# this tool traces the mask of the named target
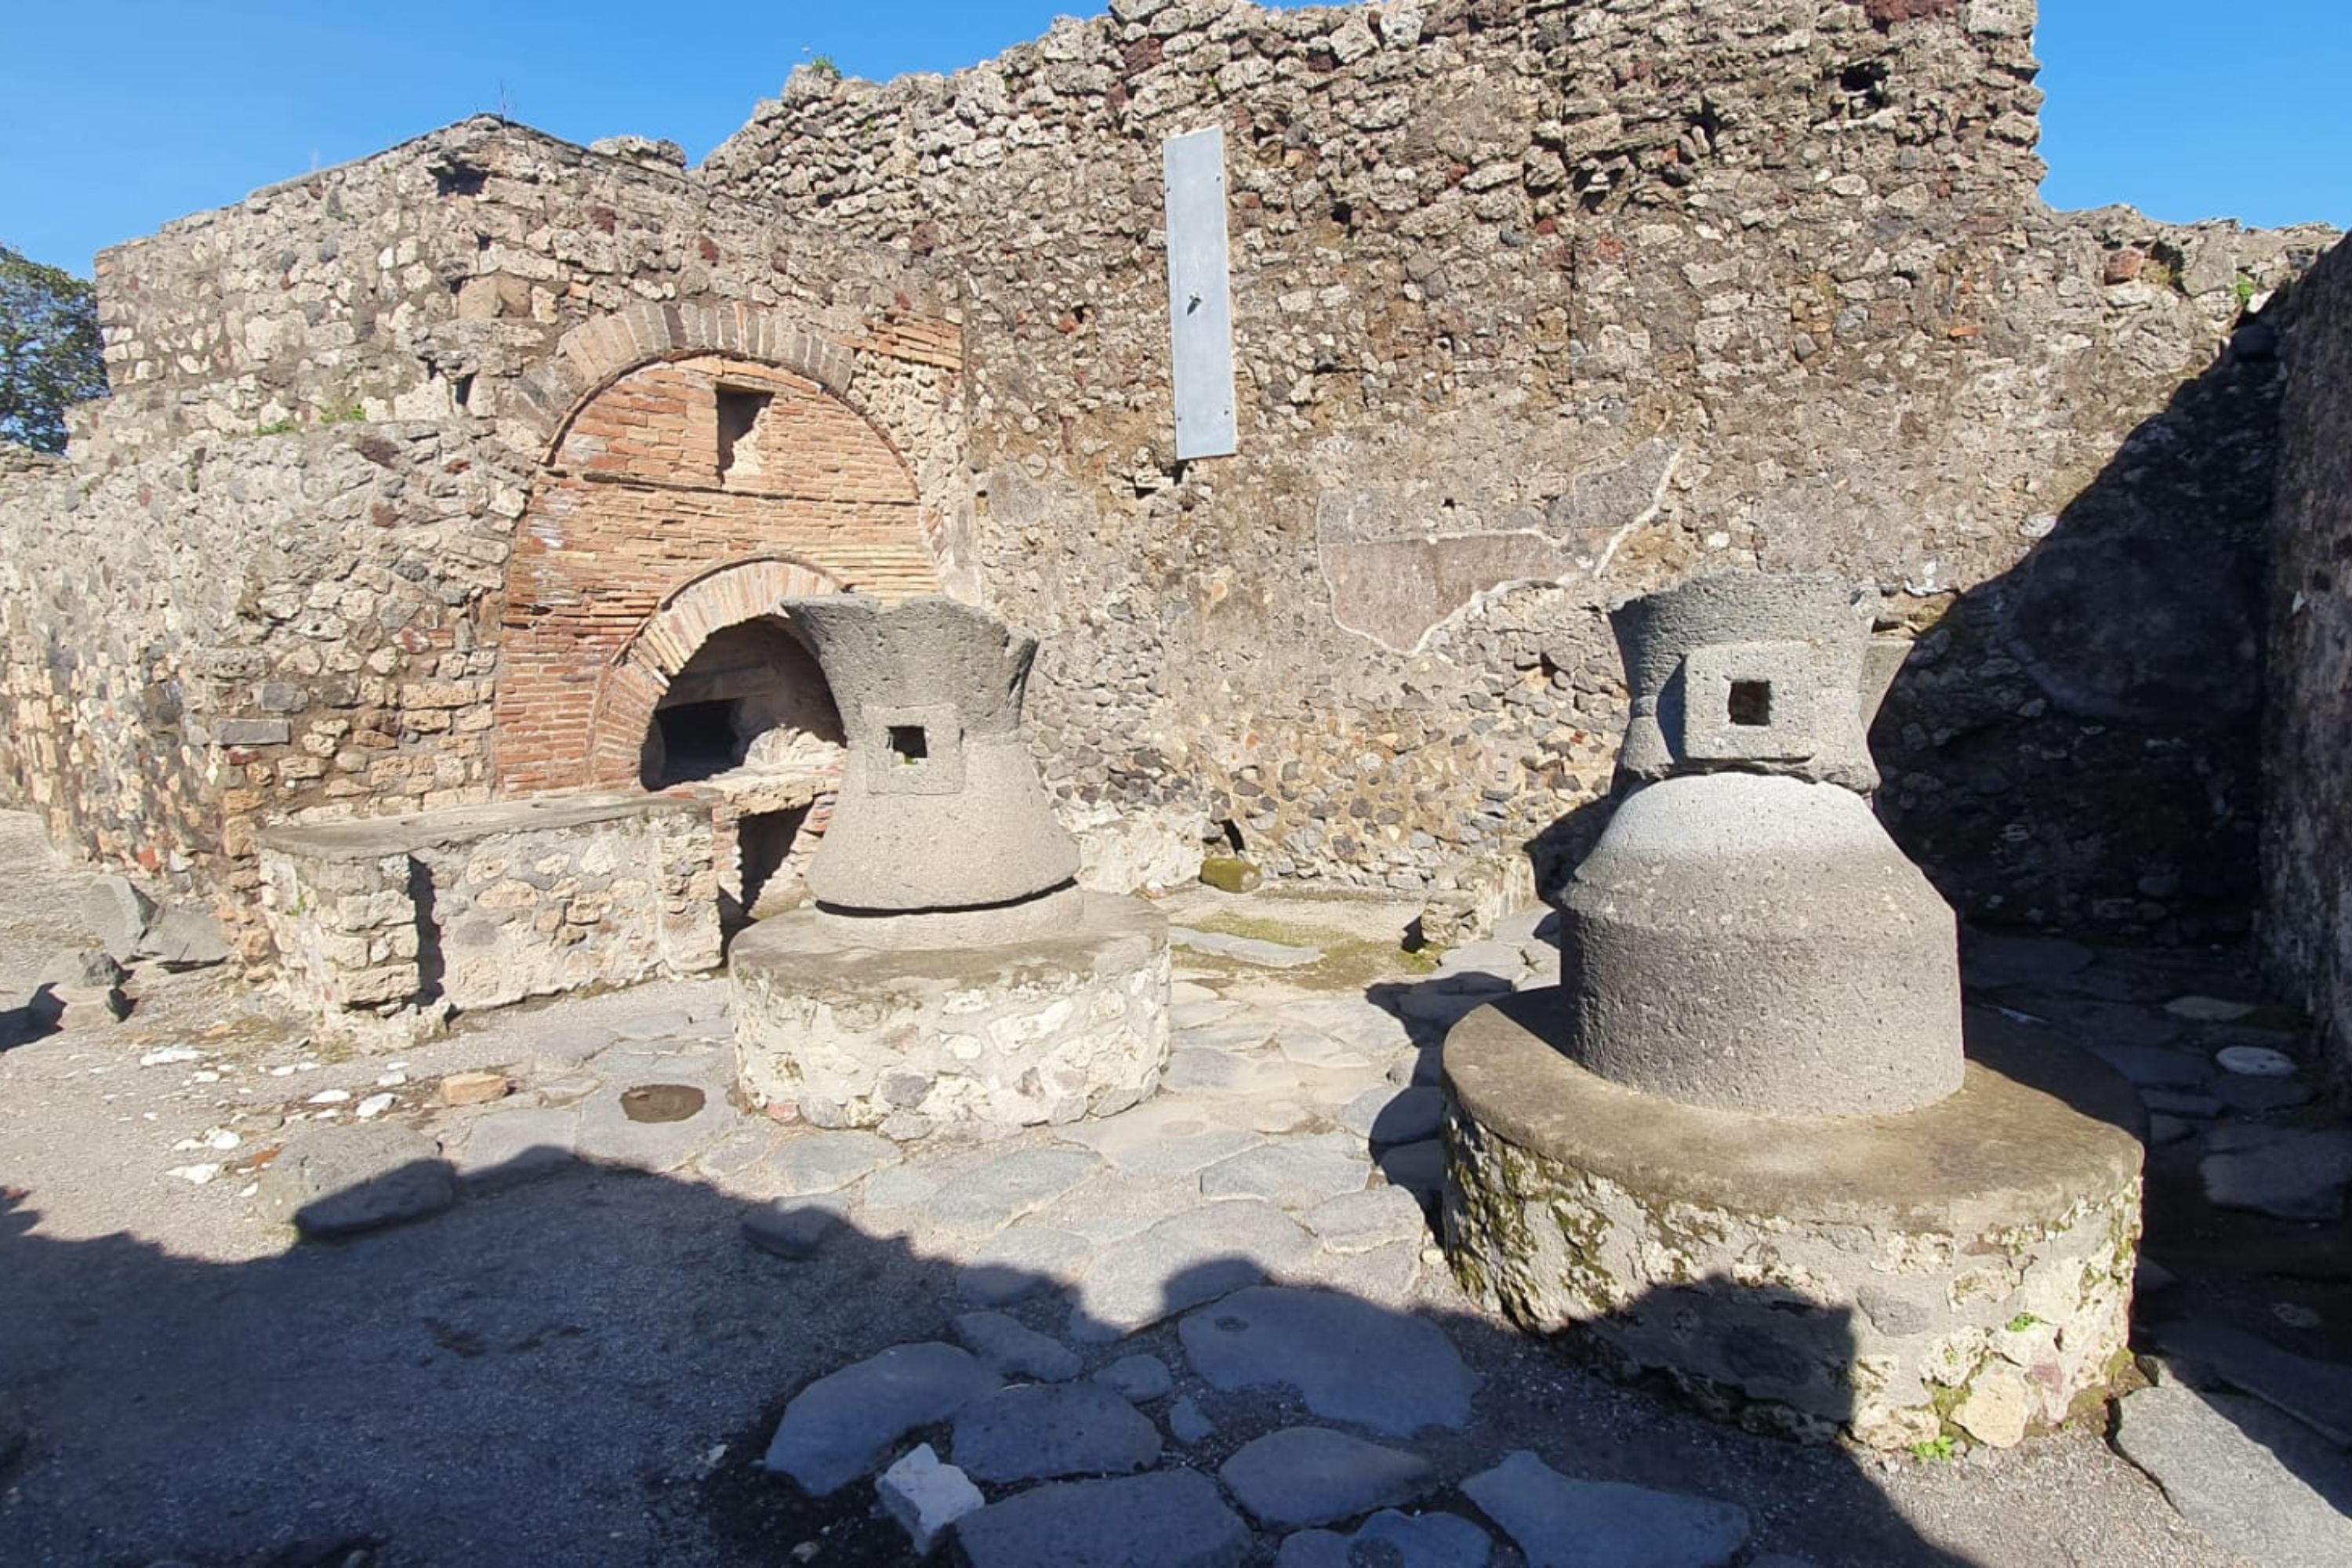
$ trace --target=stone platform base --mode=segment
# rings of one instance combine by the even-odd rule
[[[1155,1090],[1168,1052],[1170,964],[1166,917],[1139,899],[1084,891],[1075,920],[1061,931],[994,944],[918,949],[859,944],[856,931],[811,908],[765,919],[736,939],[730,960],[741,1085],[757,1103],[789,1102],[818,1126],[887,1126],[894,1134],[912,1134],[947,1124],[1031,1125],[1115,1114]]]
[[[1952,1436],[2005,1447],[2102,1398],[2124,1361],[2140,1214],[2140,1111],[2126,1085],[2096,1061],[1971,1010],[1967,1075],[1959,1091],[1927,1109],[1871,1119],[1768,1118],[1685,1105],[1622,1089],[1573,1065],[1550,1044],[1564,1002],[1555,988],[1504,997],[1458,1023],[1444,1046],[1448,1152],[1444,1244],[1456,1277],[1474,1298],[1528,1329],[1563,1334],[1569,1346],[1610,1375],[1663,1379],[1723,1418],[1805,1439],[1847,1435],[1873,1447],[1898,1448]]]

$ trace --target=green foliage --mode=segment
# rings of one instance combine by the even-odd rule
[[[830,56],[817,54],[809,60],[809,68],[827,81],[837,81],[842,79],[843,73],[837,64]]]
[[[365,422],[366,417],[363,408],[357,401],[350,404],[328,408],[320,416],[319,423],[322,426]]]
[[[1948,1434],[1931,1440],[1912,1444],[1910,1450],[1915,1458],[1924,1461],[1948,1461],[1956,1457],[1957,1446],[1954,1437]]]
[[[2022,1332],[2042,1323],[2043,1320],[2030,1312],[2020,1312],[2006,1324],[2007,1332]]]
[[[290,419],[283,419],[258,426],[254,432],[255,437],[269,437],[294,433],[301,427],[297,421]]]
[[[65,410],[72,405],[106,395],[107,389],[93,285],[59,269],[37,263],[0,244],[0,438],[47,453],[62,452],[66,445]]]

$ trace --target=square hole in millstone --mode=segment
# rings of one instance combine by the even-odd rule
[[[911,763],[922,761],[929,756],[928,739],[924,727],[919,725],[892,725],[887,728],[888,747],[895,758],[902,763]]]
[[[1735,679],[1729,683],[1727,717],[1731,724],[1743,727],[1767,727],[1772,722],[1772,689],[1769,681]]]

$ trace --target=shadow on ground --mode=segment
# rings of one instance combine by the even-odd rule
[[[481,1190],[427,1222],[230,1265],[175,1257],[124,1234],[70,1239],[40,1234],[37,1194],[9,1189],[0,1216],[0,1398],[16,1403],[16,1436],[0,1431],[0,1555],[19,1563],[872,1563],[903,1561],[904,1536],[872,1514],[869,1481],[818,1500],[755,1468],[787,1396],[814,1378],[898,1342],[944,1338],[960,1302],[954,1265],[844,1226],[815,1258],[793,1263],[751,1249],[739,1233],[751,1205],[687,1181],[576,1166],[527,1184]],[[1792,1552],[1820,1563],[1963,1563],[1916,1535],[1851,1458],[1717,1426],[1589,1377],[1477,1318],[1434,1315],[1481,1382],[1467,1431],[1425,1430],[1411,1441],[1445,1484],[1421,1504],[1481,1517],[1455,1483],[1524,1447],[1565,1475],[1717,1496],[1750,1510],[1750,1552]],[[1197,1447],[1170,1444],[1162,1464],[1213,1471],[1236,1447],[1276,1426],[1316,1419],[1295,1393],[1217,1391],[1190,1373],[1172,1319],[1117,1344],[1079,1347],[1092,1363],[1146,1350],[1162,1356],[1217,1426]],[[1041,1293],[1008,1309],[1049,1333],[1066,1327],[1066,1310],[1041,1279]],[[891,1446],[877,1465],[925,1436],[952,1458],[947,1433],[933,1429]],[[1280,1536],[1267,1531],[1254,1550],[1265,1562]]]

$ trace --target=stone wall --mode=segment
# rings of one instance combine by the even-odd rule
[[[331,1026],[357,1035],[431,1027],[447,1009],[474,1010],[576,989],[709,971],[720,962],[719,929],[709,815],[694,802],[585,795],[557,805],[500,805],[464,813],[275,830],[263,835],[261,910],[279,955],[280,989]]]
[[[502,790],[588,778],[589,713],[563,733],[572,755],[538,731],[529,675],[551,658],[593,703],[617,684],[633,758],[666,667],[618,656],[680,598],[733,557],[805,556],[823,580],[907,592],[957,576],[970,510],[956,306],[906,255],[827,236],[709,194],[673,162],[595,153],[480,119],[185,221],[100,258],[100,293],[114,396],[76,412],[69,462],[12,461],[0,476],[0,790],[43,811],[53,837],[225,900],[249,961],[267,962],[271,943],[251,917],[260,827],[477,805]],[[745,431],[743,473],[723,479],[710,418],[719,381],[769,393],[772,432]],[[596,635],[554,623],[584,600]]]
[[[2263,837],[2265,952],[2274,972],[2313,1015],[2339,1097],[2352,1096],[2352,242],[2336,247],[2302,287],[2298,327],[2292,336],[2269,592],[2271,680],[2264,763],[2269,794]]]
[[[2267,490],[2182,468],[2180,437],[2259,477],[2275,389],[2178,401],[2221,363],[2231,331],[2329,237],[2162,227],[2122,211],[2060,217],[2041,205],[2030,0],[1904,5],[1827,0],[1490,0],[1270,13],[1228,0],[1124,0],[969,71],[874,85],[802,72],[701,170],[715,189],[862,237],[905,245],[961,282],[980,503],[972,543],[987,597],[1046,639],[1031,710],[1065,795],[1151,814],[1187,809],[1277,873],[1411,889],[1462,858],[1516,849],[1604,784],[1622,704],[1602,606],[1708,563],[1836,570],[1881,584],[1891,624],[1927,635],[1879,734],[1896,830],[1974,915],[2192,936],[2243,926],[2249,888],[2222,873],[2251,834],[2254,546]],[[1162,139],[1213,124],[1226,135],[1240,454],[1180,466],[1171,455],[1160,155]],[[2178,701],[2101,685],[2117,647],[2139,679],[2200,678]]]

